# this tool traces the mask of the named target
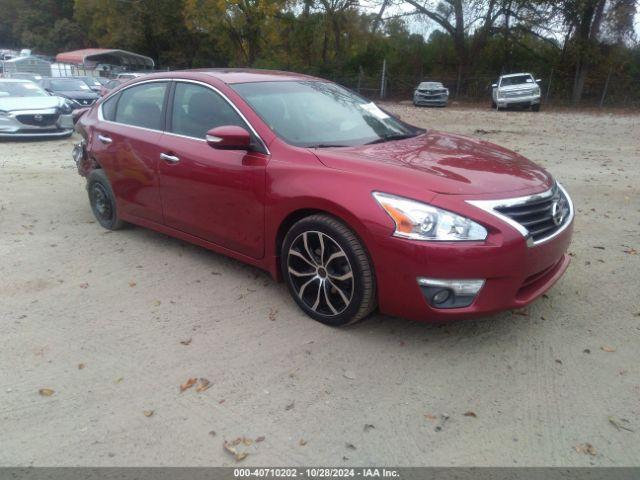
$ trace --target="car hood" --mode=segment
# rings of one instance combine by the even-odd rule
[[[59,107],[64,104],[64,99],[54,96],[43,96],[41,97],[0,97],[0,110],[11,111],[46,109]]]
[[[410,182],[415,186],[435,193],[454,194],[483,194],[522,191],[522,194],[536,193],[552,188],[553,177],[541,167],[512,151],[487,142],[463,136],[435,131],[431,131],[410,139],[353,147],[318,149],[314,150],[320,161],[328,167],[345,171],[371,173],[405,183]]]

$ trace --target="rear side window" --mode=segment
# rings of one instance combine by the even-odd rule
[[[170,131],[174,133],[191,137],[204,139],[208,130],[220,126],[234,125],[247,129],[247,125],[225,99],[209,88],[200,85],[187,83],[176,83]]]
[[[113,121],[115,120],[117,101],[119,97],[119,94],[113,96],[107,100],[102,104],[102,114],[104,119],[109,121]]]
[[[163,108],[164,100],[167,89],[168,82],[152,82],[128,88],[124,90],[120,93],[115,116],[115,122],[151,129],[158,130],[162,129]]]

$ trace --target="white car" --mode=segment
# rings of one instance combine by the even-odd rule
[[[518,106],[521,107],[530,107],[532,111],[539,111],[540,107],[541,92],[539,85],[540,79],[536,80],[530,73],[518,73],[501,76],[496,83],[492,84],[492,107],[498,109]]]
[[[58,138],[70,136],[73,132],[72,107],[68,100],[58,96],[50,95],[39,86],[30,81],[13,79],[0,79],[0,138],[22,138],[26,137],[35,138],[41,137]]]

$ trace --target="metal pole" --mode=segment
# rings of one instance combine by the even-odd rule
[[[363,72],[362,66],[360,64],[359,68],[357,88],[357,92],[360,93],[361,91],[361,87]]]
[[[613,66],[611,65],[607,76],[606,79],[599,105],[601,109],[602,108],[604,103],[605,98],[607,93],[608,87]]]
[[[550,92],[551,85],[553,76],[554,69],[552,67],[549,79],[549,81],[546,94],[545,97],[545,103],[548,103]]]
[[[383,61],[382,71],[380,87],[380,99],[384,99],[385,94],[386,66],[386,57]]]

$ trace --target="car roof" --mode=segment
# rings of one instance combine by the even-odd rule
[[[504,75],[501,75],[501,78],[506,78],[518,76],[527,75],[531,76],[533,75],[527,72],[523,72],[521,73],[516,73]]]
[[[319,78],[296,73],[274,70],[248,69],[235,68],[211,68],[207,69],[202,69],[175,71],[165,75],[170,78],[176,78],[185,73],[200,74],[213,77],[227,84],[262,82],[314,80],[319,81]]]

